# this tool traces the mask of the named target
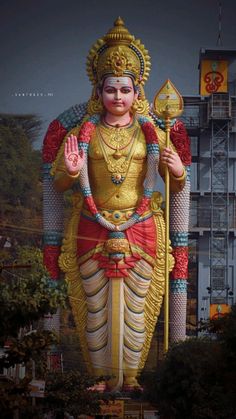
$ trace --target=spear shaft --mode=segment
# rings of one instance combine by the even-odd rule
[[[170,149],[170,128],[171,120],[182,114],[183,110],[183,99],[178,91],[168,78],[160,90],[155,94],[153,111],[158,117],[165,121],[166,140],[165,147]],[[170,224],[170,176],[168,167],[166,164],[165,171],[165,284],[164,307],[164,352],[167,352],[169,347],[169,280],[170,262],[169,257],[170,240],[169,236]]]
[[[168,166],[166,164],[165,171],[165,284],[164,307],[164,352],[168,352],[169,342],[169,224],[170,202],[170,178]],[[169,148],[170,144],[170,119],[166,117],[166,147]]]

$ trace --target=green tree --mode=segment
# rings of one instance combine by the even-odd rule
[[[41,228],[42,196],[41,167],[41,153],[33,148],[34,141],[40,122],[35,116],[4,116],[0,115],[0,155],[1,159],[0,174],[0,235],[1,237],[0,246],[4,246],[5,242],[2,238],[10,237],[12,243],[16,242],[20,244],[32,243],[32,236],[30,232]]]
[[[185,418],[198,419],[202,418],[207,419],[215,418],[220,419],[233,419],[236,415],[236,401],[235,399],[236,389],[236,308],[234,305],[231,312],[223,318],[209,323],[205,327],[212,337],[204,338],[193,338],[179,343],[172,346],[166,355],[162,363],[157,370],[148,373],[144,373],[141,379],[146,390],[146,394],[150,401],[158,406],[158,409],[165,419],[181,419]]]
[[[25,246],[17,248],[16,252],[17,264],[13,262],[13,269],[7,270],[2,272],[3,277],[0,283],[0,341],[2,345],[7,339],[17,337],[20,328],[28,327],[48,313],[55,313],[60,306],[65,306],[65,286],[58,282],[50,281],[49,276],[43,264],[42,253],[40,249]],[[26,269],[20,267],[26,265]],[[18,265],[21,269],[16,269]]]
[[[43,316],[49,313],[54,314],[59,307],[66,309],[66,288],[64,284],[50,281],[42,262],[42,255],[41,250],[25,246],[17,248],[16,257],[18,262],[13,269],[3,269],[0,279],[0,347],[5,346],[5,351],[0,360],[0,369],[13,367],[19,364],[25,364],[27,373],[24,379],[19,379],[15,381],[0,377],[0,400],[1,418],[10,419],[14,411],[18,409],[24,419],[42,418],[43,412],[54,411],[58,418],[64,418],[64,411],[73,414],[99,412],[99,402],[101,394],[88,388],[108,377],[90,378],[84,371],[48,372],[46,365],[46,351],[50,349],[51,345],[60,344],[59,337],[53,332],[43,330],[41,326]],[[32,360],[36,365],[37,377],[46,381],[46,390],[44,399],[38,401],[35,409],[31,404],[31,399],[29,395],[29,383],[32,378]]]
[[[20,205],[28,207],[32,205],[32,196],[34,196],[38,188],[38,184],[40,171],[40,152],[33,149],[26,134],[21,127],[10,127],[0,125],[0,152],[1,156],[0,179],[0,187],[2,199],[10,205],[17,206],[21,206]]]
[[[12,367],[22,363],[26,366],[30,365],[34,361],[39,371],[43,371],[45,356],[44,358],[45,351],[58,341],[57,337],[53,332],[43,330],[38,326],[42,320],[43,316],[49,313],[53,314],[57,312],[58,307],[65,307],[66,301],[66,289],[64,284],[54,283],[50,280],[42,262],[42,254],[40,250],[27,247],[23,247],[18,249],[16,253],[19,269],[3,269],[0,280],[0,346],[6,348],[0,359],[0,369]],[[11,411],[17,408],[25,409],[30,404],[28,384],[32,377],[31,370],[29,367],[27,376],[22,380],[17,380],[17,382],[8,382],[1,386],[0,395],[0,399],[1,417],[7,417]],[[32,328],[35,331],[29,333]],[[25,270],[24,266],[29,266]]]
[[[41,121],[39,117],[37,115],[33,114],[0,114],[0,124],[3,126],[7,126],[13,128],[17,127],[21,128],[25,132],[30,143],[33,145],[34,143],[38,138],[40,134],[41,126]]]
[[[87,375],[78,371],[69,371],[64,373],[51,373],[47,375],[46,384],[46,393],[44,403],[44,409],[46,408],[53,411],[57,414],[57,418],[64,418],[64,413],[66,412],[76,417],[80,414],[88,414],[86,415],[98,414],[100,410],[100,399],[107,400],[112,396],[105,396],[98,392],[92,389],[95,384],[100,382],[104,377],[92,378]]]

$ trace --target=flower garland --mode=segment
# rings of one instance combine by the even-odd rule
[[[86,205],[91,213],[95,218],[97,222],[106,228],[111,231],[123,231],[135,224],[146,210],[148,210],[153,190],[153,181],[150,186],[147,178],[145,180],[145,186],[143,195],[139,205],[135,212],[131,216],[129,220],[120,226],[115,225],[105,219],[100,213],[97,208],[92,195],[88,174],[88,164],[87,159],[81,172],[79,181]],[[157,135],[154,126],[147,117],[139,117],[138,120],[145,137],[147,148],[147,154],[152,160],[157,162],[159,158],[159,148]],[[96,127],[100,121],[100,116],[96,114],[88,118],[82,125],[79,133],[78,140],[79,149],[83,149],[87,158],[88,152],[89,144]]]

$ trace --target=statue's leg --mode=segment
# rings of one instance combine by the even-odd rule
[[[109,374],[107,362],[108,325],[108,303],[109,283],[108,279],[104,276],[104,271],[98,267],[98,262],[92,259],[89,259],[80,266],[80,272],[86,296],[87,308],[87,317],[86,334],[90,356],[91,361],[95,377]]]
[[[108,385],[111,390],[118,390],[122,387],[123,381],[123,336],[124,314],[124,302],[123,279],[119,278],[111,278],[108,280],[104,275],[104,270],[100,269],[96,260],[91,259],[80,265],[80,272],[86,296],[87,304],[87,321],[86,334],[90,357],[95,377],[96,376],[106,375],[111,377],[108,382]]]
[[[110,278],[109,281],[108,314],[108,327],[109,333],[107,358],[110,366],[109,370],[109,374],[112,376],[108,383],[109,388],[114,391],[115,390],[120,390],[123,384],[123,351],[124,329],[124,285],[123,278]]]
[[[145,339],[145,323],[144,312],[145,298],[150,284],[153,267],[144,260],[141,260],[136,263],[134,268],[129,270],[129,277],[125,278],[124,291],[124,297],[125,301],[124,306],[124,371],[124,384],[127,389],[138,385],[136,378],[138,371],[141,353]]]

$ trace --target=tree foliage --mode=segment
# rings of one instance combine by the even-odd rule
[[[4,352],[0,358],[0,369],[12,367],[19,364],[23,364],[27,367],[34,360],[38,369],[42,369],[45,359],[45,352],[54,344],[58,341],[58,337],[53,332],[40,329],[39,325],[44,315],[56,313],[58,307],[65,307],[66,301],[66,290],[65,285],[57,283],[50,282],[48,274],[42,263],[42,252],[38,249],[27,247],[17,248],[16,255],[20,269],[3,269],[0,279],[0,346],[5,348]],[[29,391],[28,384],[31,378],[31,369],[28,369],[28,373],[23,380],[18,379],[16,382],[9,381],[5,383],[0,394],[0,405],[2,417],[8,417],[9,412],[13,409],[19,408],[24,409],[31,404],[31,400],[28,396]]]
[[[41,127],[41,121],[36,114],[0,114],[0,123],[2,126],[6,126],[12,128],[20,128],[25,132],[30,143],[31,144],[33,144],[37,139],[39,135]]]
[[[42,193],[41,170],[41,153],[33,148],[33,143],[40,125],[40,121],[36,116],[32,115],[17,116],[11,115],[6,116],[0,115],[0,154],[1,158],[0,175],[0,234],[1,238],[0,243],[0,247],[4,247],[6,237],[10,237],[13,243],[24,244],[31,242],[30,230],[35,229],[40,229],[40,217],[42,210]]]
[[[9,206],[14,205],[29,207],[32,205],[32,199],[35,195],[39,187],[38,185],[40,169],[40,152],[33,149],[26,134],[21,127],[12,127],[0,125],[0,153],[1,157],[0,176],[0,189],[3,202],[8,203]]]
[[[157,370],[144,374],[141,378],[146,389],[146,394],[150,401],[158,406],[158,409],[165,419],[181,419],[185,418],[198,419],[202,418],[207,419],[232,419],[236,417],[236,402],[235,398],[236,390],[236,306],[234,306],[231,312],[222,319],[211,321],[206,327],[212,337],[194,338],[173,345],[166,355],[162,363]]]
[[[82,374],[78,371],[69,371],[64,373],[51,373],[47,375],[46,384],[46,396],[44,402],[44,407],[52,410],[57,413],[57,417],[64,417],[63,413],[66,412],[76,417],[80,414],[85,414],[90,415],[99,413],[100,409],[100,401],[102,397],[104,401],[104,395],[94,390],[93,387],[95,384],[100,382],[103,377],[97,378],[92,378],[86,374]]]
[[[33,248],[26,246],[17,248],[16,254],[17,264],[13,265],[13,269],[3,271],[4,278],[0,281],[0,342],[1,344],[10,337],[17,337],[19,332],[20,328],[28,327],[48,313],[55,313],[60,306],[65,306],[65,286],[57,282],[53,282],[49,280],[49,276],[43,264],[42,253],[40,249]],[[17,269],[17,266],[26,266],[26,268]]]
[[[27,368],[27,373],[24,379],[16,381],[8,380],[1,382],[0,401],[1,417],[8,419],[14,410],[19,409],[23,418],[42,418],[45,412],[53,411],[57,418],[64,418],[64,412],[77,415],[81,413],[86,414],[99,412],[99,402],[101,394],[91,389],[92,386],[103,379],[103,377],[93,379],[83,372],[76,371],[56,372],[49,372],[46,368],[46,351],[54,344],[58,343],[58,337],[52,332],[43,330],[37,327],[44,314],[57,312],[58,307],[66,307],[66,285],[50,282],[48,275],[42,263],[42,254],[40,250],[25,246],[17,249],[16,256],[18,262],[15,269],[3,270],[0,279],[0,346],[6,345],[4,356],[0,357],[0,368],[9,368],[17,364],[24,364]],[[41,370],[41,376],[36,376],[46,381],[45,399],[37,400],[37,407],[33,408],[31,404],[32,400],[29,396],[29,383],[32,378],[31,362],[35,361],[37,371]],[[25,266],[29,267],[17,269],[17,266]],[[29,331],[29,326],[33,327],[33,331]]]
[[[13,419],[13,412],[19,409],[24,411],[28,409],[29,403],[29,386],[30,378],[26,377],[18,382],[15,381],[6,377],[1,376],[0,387],[0,401],[1,415],[1,419]]]

